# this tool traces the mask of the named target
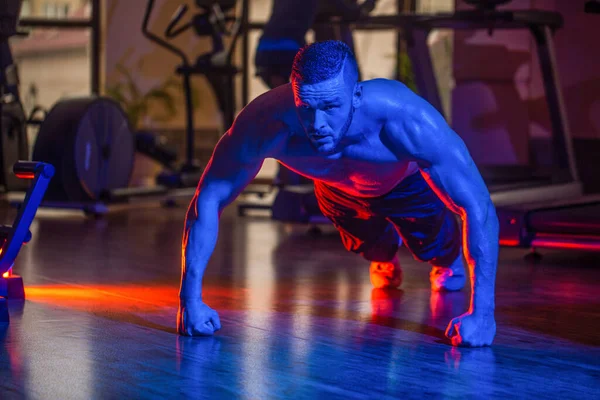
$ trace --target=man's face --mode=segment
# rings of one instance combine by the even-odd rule
[[[354,86],[346,82],[343,77],[343,71],[337,77],[318,83],[293,85],[296,110],[302,125],[312,145],[318,153],[329,154],[335,153],[338,145],[349,129],[353,114],[353,94]]]

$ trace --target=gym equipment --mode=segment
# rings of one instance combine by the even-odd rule
[[[596,0],[590,0],[585,2],[584,8],[584,12],[586,13],[593,14],[600,14],[600,3]]]
[[[56,177],[49,186],[44,207],[53,207],[80,208],[87,212],[99,214],[105,212],[100,203],[114,201],[114,194],[117,189],[127,188],[133,168],[135,149],[134,138],[127,117],[118,104],[112,100],[100,97],[92,96],[62,100],[54,105],[40,126],[31,158],[55,165]]]
[[[258,197],[260,200],[242,201],[237,202],[238,216],[247,216],[249,210],[255,210],[270,211],[271,219],[286,223],[303,224],[311,225],[310,232],[318,232],[318,225],[324,224],[329,225],[331,222],[320,211],[314,192],[314,185],[311,183],[294,183],[290,181],[281,180],[277,180],[272,184],[255,184],[250,186],[243,194],[245,196],[253,195]],[[279,178],[283,174],[277,174]],[[285,173],[286,169],[280,170]]]
[[[133,168],[134,158],[136,150],[153,158],[169,168],[173,167],[176,154],[168,149],[153,136],[146,132],[133,133],[126,115],[116,101],[96,95],[59,100],[42,119],[38,119],[41,109],[34,109],[29,119],[25,119],[18,91],[18,78],[13,78],[10,85],[2,85],[9,88],[12,109],[21,111],[10,114],[9,125],[2,123],[3,128],[9,126],[12,132],[19,129],[25,138],[25,128],[28,123],[38,125],[39,129],[32,153],[32,159],[53,164],[56,168],[56,178],[49,184],[47,196],[41,207],[82,209],[86,214],[97,216],[108,212],[108,204],[126,201],[135,197],[158,196],[169,196],[165,203],[170,206],[181,187],[196,187],[198,174],[185,179],[169,180],[170,185],[136,188],[128,187]],[[11,146],[3,145],[3,163],[5,168],[16,159],[29,159],[26,142],[18,141],[19,135],[13,133]],[[7,60],[11,71],[16,71],[16,66],[12,65],[11,50],[7,40],[2,40],[3,63]],[[15,6],[11,15],[11,34],[16,31],[20,1],[12,0]],[[8,191],[18,191],[15,185],[6,185]],[[17,145],[26,147],[20,153],[14,149]],[[10,201],[12,205],[20,206],[20,201]],[[3,111],[3,122],[7,113]]]
[[[168,147],[165,141],[154,133],[146,130],[142,130],[135,133],[135,148],[138,153],[143,154],[157,162],[167,169],[176,170],[175,163],[177,159],[177,154],[175,150]]]
[[[136,135],[132,132],[128,118],[118,103],[111,99],[99,96],[87,96],[60,100],[50,110],[42,121],[38,121],[39,128],[32,154],[32,159],[53,164],[56,169],[56,176],[50,184],[42,207],[70,209],[80,209],[87,215],[99,216],[108,212],[109,204],[122,203],[137,197],[162,196],[177,196],[175,192],[180,186],[172,187],[159,185],[150,187],[129,187],[134,164],[135,151],[140,150],[156,159],[160,157],[165,165],[171,166],[175,156],[155,144],[156,138],[144,133]],[[166,204],[171,205],[172,201],[168,199]]]
[[[511,1],[512,0],[464,0],[464,2],[470,5],[472,5],[481,10],[495,10],[495,9],[498,5],[505,4]]]
[[[157,137],[145,131],[133,133],[126,115],[115,101],[101,96],[90,96],[60,100],[55,104],[41,123],[32,155],[34,159],[53,164],[56,169],[56,178],[51,182],[43,207],[82,209],[87,214],[98,216],[108,211],[108,204],[122,202],[137,197],[155,196],[167,196],[166,204],[171,205],[174,196],[191,194],[185,189],[195,189],[203,168],[193,159],[194,145],[194,132],[191,88],[190,79],[192,74],[205,74],[217,92],[227,123],[232,123],[234,110],[233,94],[233,73],[238,71],[231,66],[231,57],[238,31],[237,25],[229,30],[227,23],[232,20],[222,13],[233,7],[236,1],[195,1],[201,11],[192,19],[192,23],[177,27],[187,9],[184,5],[175,15],[166,31],[167,38],[175,37],[191,27],[201,36],[211,35],[213,42],[213,50],[199,57],[195,65],[191,65],[183,52],[148,31],[148,23],[155,0],[149,0],[141,29],[146,37],[181,56],[184,62],[176,71],[183,76],[186,101],[186,158],[182,166],[176,169],[174,165],[175,153],[162,144]],[[157,187],[128,188],[133,166],[135,150],[158,161],[168,169],[156,178]],[[234,38],[232,45],[225,50],[221,37],[226,34],[232,34]],[[222,90],[223,82],[218,79],[224,79],[226,90]]]
[[[570,132],[568,126],[554,59],[553,32],[562,26],[562,18],[559,13],[547,11],[529,10],[514,11],[510,10],[495,11],[488,6],[484,12],[480,9],[459,11],[451,14],[442,13],[428,16],[400,17],[399,21],[394,17],[376,17],[372,23],[387,24],[399,23],[404,27],[408,46],[408,54],[416,72],[415,79],[419,93],[441,112],[443,110],[431,59],[426,41],[431,31],[440,28],[457,30],[462,29],[486,29],[490,34],[495,30],[529,30],[536,43],[551,121],[553,148],[553,169],[550,174],[540,174],[533,168],[502,166],[496,168],[481,166],[480,170],[491,191],[504,202],[513,198],[518,202],[547,198],[549,188],[558,196],[564,196],[574,192],[581,193],[581,188],[574,158]],[[474,1],[470,3],[498,3],[493,1]]]
[[[239,21],[234,17],[228,17],[225,13],[236,6],[236,0],[211,1],[207,0],[195,0],[200,12],[193,16],[189,22],[181,24],[181,21],[188,11],[188,5],[181,5],[173,16],[164,33],[165,38],[172,39],[191,29],[199,36],[210,36],[212,41],[212,50],[199,56],[193,65],[184,51],[149,31],[148,27],[150,16],[154,7],[155,0],[148,0],[142,25],[142,32],[146,38],[175,54],[181,59],[181,64],[176,68],[176,73],[182,77],[184,89],[186,118],[186,159],[181,169],[175,176],[166,174],[159,176],[156,182],[170,186],[173,180],[180,180],[185,187],[191,184],[196,185],[203,171],[193,159],[195,133],[194,126],[191,80],[192,75],[204,75],[212,88],[223,116],[223,124],[226,130],[233,123],[235,111],[234,84],[234,77],[239,71],[232,63],[232,56],[239,34]],[[225,35],[232,36],[231,45],[226,48],[222,40]]]
[[[531,261],[539,261],[541,256],[536,249],[567,249],[589,251],[595,252],[600,251],[600,195],[587,195],[574,199],[570,199],[510,205],[499,208],[499,217],[504,226],[501,232],[501,245],[531,249],[531,252],[525,258]]]
[[[37,120],[30,118],[29,122],[40,125],[31,158],[55,165],[56,176],[49,185],[46,197],[41,206],[49,208],[66,208],[83,210],[87,215],[99,216],[107,212],[109,204],[127,201],[135,197],[171,195],[171,188],[163,186],[132,188],[128,187],[133,168],[137,139],[131,131],[127,117],[119,105],[111,99],[97,96],[62,99],[54,105],[43,120]],[[156,148],[147,145],[147,152],[159,152]],[[20,205],[19,201],[12,201],[12,205]]]
[[[0,322],[8,322],[8,313],[4,299],[24,299],[25,295],[22,278],[12,273],[12,268],[22,246],[31,240],[32,235],[29,229],[44,196],[49,183],[54,174],[54,167],[46,163],[23,161],[18,161],[13,168],[14,175],[19,179],[30,182],[24,201],[18,211],[12,226],[0,225],[0,241],[2,241],[0,256],[0,308]]]
[[[8,40],[11,36],[17,35],[17,25],[21,7],[21,0],[3,1],[3,7],[0,11],[0,153],[2,161],[0,165],[0,184],[7,190],[24,190],[22,182],[14,177],[11,171],[12,166],[17,160],[28,159],[28,145],[26,127],[26,118],[18,90],[19,80],[17,68],[13,61]]]

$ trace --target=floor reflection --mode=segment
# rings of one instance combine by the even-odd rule
[[[600,390],[597,375],[600,316],[599,271],[588,258],[585,265],[566,264],[564,256],[549,257],[536,267],[524,263],[520,252],[503,249],[498,273],[497,296],[498,337],[492,348],[474,349],[452,348],[443,334],[450,319],[468,310],[469,292],[439,293],[429,290],[428,265],[416,262],[403,248],[400,253],[405,279],[400,290],[371,289],[366,261],[344,251],[337,234],[312,236],[290,231],[266,219],[238,219],[233,213],[225,214],[220,225],[221,234],[204,280],[204,301],[219,312],[223,327],[214,337],[184,338],[174,333],[180,270],[179,260],[182,210],[142,208],[110,217],[102,223],[73,217],[36,219],[34,238],[19,257],[15,272],[24,277],[27,301],[9,304],[11,323],[0,327],[1,389],[21,397],[80,398],[148,398],[378,398],[554,398],[591,397]]]

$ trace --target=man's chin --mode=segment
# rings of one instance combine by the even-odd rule
[[[330,155],[336,153],[336,147],[334,143],[316,144],[313,143],[313,146],[318,153],[322,155]]]

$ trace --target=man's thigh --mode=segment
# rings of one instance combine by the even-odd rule
[[[384,216],[395,225],[403,239],[405,244],[417,259],[423,261],[428,261],[437,266],[446,266],[452,264],[460,254],[461,248],[461,233],[457,215],[450,211],[424,179],[420,173],[416,173],[405,180],[395,189],[374,206],[375,213]]]
[[[373,215],[368,208],[368,203],[361,199],[356,199],[334,190],[316,182],[315,187],[315,193],[321,211],[333,224],[340,233],[342,243],[347,250],[361,255],[367,260],[384,262],[393,259],[399,247],[399,236],[393,224],[382,216]]]

